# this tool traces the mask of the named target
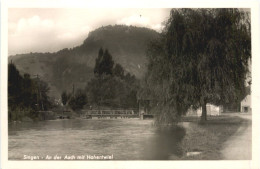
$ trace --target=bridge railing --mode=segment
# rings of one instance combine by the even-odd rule
[[[84,111],[86,115],[134,115],[138,114],[137,110],[131,109],[122,110],[124,109],[120,110],[86,110]]]

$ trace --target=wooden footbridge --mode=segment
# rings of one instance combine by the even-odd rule
[[[87,110],[83,111],[83,116],[88,119],[91,119],[95,117],[98,118],[139,118],[139,115],[138,110],[130,109],[128,110]]]

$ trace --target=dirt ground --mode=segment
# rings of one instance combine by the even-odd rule
[[[237,132],[226,141],[223,146],[223,150],[221,151],[223,158],[223,160],[251,160],[252,158],[252,126],[250,121],[252,121],[252,115],[250,114],[247,114],[235,113],[230,115],[231,116],[238,116],[245,119],[250,120],[249,123],[243,124],[237,131]]]

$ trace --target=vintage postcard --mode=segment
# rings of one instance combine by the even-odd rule
[[[259,78],[257,74],[259,70],[259,2],[232,1],[214,3],[204,2],[172,2],[140,1],[143,3],[125,2],[112,3],[104,2],[82,2],[62,1],[44,3],[11,1],[2,3],[1,8],[1,162],[2,169],[21,168],[177,168],[259,168],[259,146]]]

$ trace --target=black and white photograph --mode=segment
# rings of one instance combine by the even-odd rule
[[[161,8],[87,8],[11,7],[7,9],[7,53],[6,60],[6,108],[5,117],[7,121],[5,126],[7,147],[6,158],[8,162],[27,162],[38,161],[43,163],[51,161],[68,162],[107,162],[112,161],[141,162],[178,162],[213,161],[218,162],[229,161],[238,162],[242,160],[252,161],[254,148],[252,129],[252,119],[254,113],[252,99],[254,80],[252,73],[253,58],[252,23],[252,9],[248,7],[221,7],[199,8],[191,7],[175,8],[170,6]]]

